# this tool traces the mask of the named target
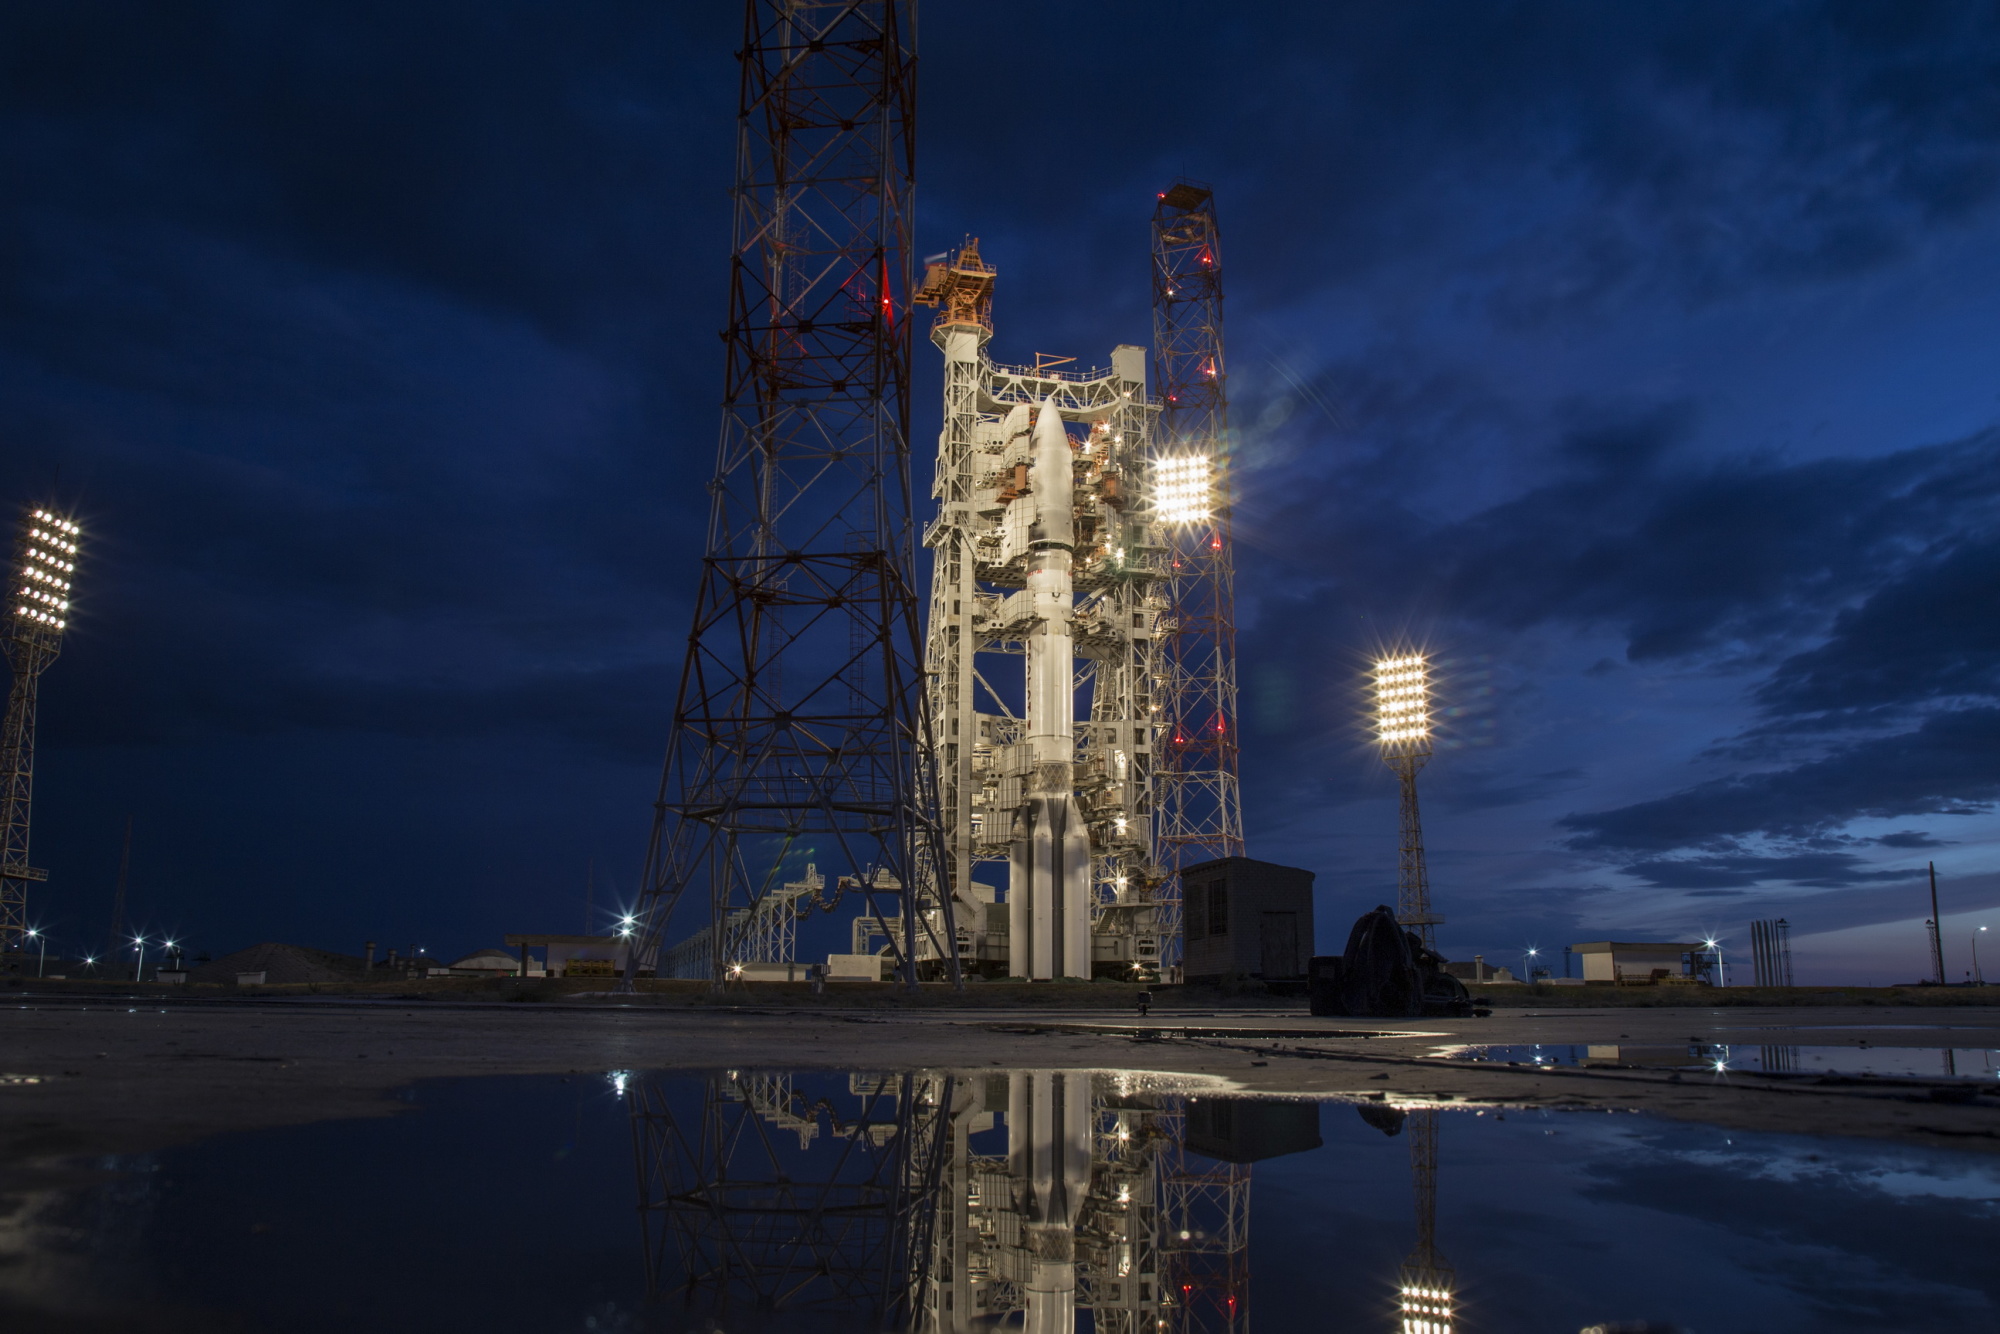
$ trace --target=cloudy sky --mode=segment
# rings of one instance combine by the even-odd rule
[[[1251,852],[1319,872],[1322,948],[1394,887],[1394,789],[1355,725],[1360,669],[1372,647],[1414,637],[1440,655],[1450,727],[1423,781],[1443,944],[1455,955],[1710,930],[1744,944],[1752,917],[1786,915],[1806,980],[1906,981],[1926,968],[1924,863],[1938,862],[1954,976],[1973,926],[2000,919],[2000,512],[2000,11],[1983,4],[957,4],[923,9],[919,193],[923,252],[976,232],[1001,272],[996,357],[1102,354],[1149,337],[1146,225],[1155,193],[1180,174],[1213,182],[1223,218],[1233,418],[1239,433],[1244,770]],[[739,11],[732,3],[89,3],[23,0],[0,15],[0,493],[74,503],[93,535],[69,648],[46,682],[35,860],[54,873],[38,914],[78,942],[101,942],[128,814],[133,918],[220,951],[270,937],[354,950],[367,938],[459,951],[513,930],[581,930],[591,860],[599,908],[633,887],[685,632],[717,422]],[[920,455],[937,429],[936,356],[918,344]]]

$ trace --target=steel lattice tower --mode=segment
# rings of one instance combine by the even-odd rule
[[[914,0],[747,0],[741,74],[725,401],[703,570],[649,851],[627,984],[642,958],[656,958],[675,907],[692,893],[712,935],[711,984],[719,988],[735,946],[728,936],[731,912],[758,906],[792,860],[829,864],[884,928],[906,983],[915,984],[918,932],[928,932],[937,968],[957,980],[948,895],[941,895],[933,761],[922,697],[908,448],[915,71]]]
[[[1155,381],[1163,402],[1157,460],[1205,459],[1212,488],[1206,512],[1174,527],[1171,542],[1171,631],[1160,644],[1161,716],[1155,777],[1156,852],[1168,876],[1161,889],[1163,929],[1179,944],[1181,899],[1179,872],[1186,865],[1245,853],[1239,795],[1230,454],[1223,334],[1223,291],[1219,232],[1211,189],[1182,179],[1159,197],[1153,220],[1153,285]]]
[[[12,678],[4,721],[0,726],[0,840],[0,953],[22,949],[27,929],[27,886],[32,881],[46,880],[47,872],[30,865],[31,808],[40,674],[58,657],[69,614],[69,596],[81,531],[69,517],[41,507],[25,510],[19,522],[5,610],[4,647]]]

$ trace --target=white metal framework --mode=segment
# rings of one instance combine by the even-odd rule
[[[1161,878],[1151,828],[1157,622],[1166,605],[1163,549],[1149,504],[1148,445],[1156,407],[1147,396],[1144,348],[1115,347],[1109,368],[1084,370],[996,365],[986,354],[994,273],[971,241],[947,261],[932,264],[915,299],[942,307],[931,336],[944,354],[944,414],[933,489],[939,512],[923,538],[933,557],[925,666],[946,852],[964,966],[991,975],[1022,975],[1014,925],[991,884],[978,881],[982,863],[1006,862],[1019,846],[1022,814],[1050,781],[1048,746],[1035,744],[1024,685],[1033,644],[1052,622],[1047,593],[1036,588],[1051,486],[1061,488],[1070,557],[1062,619],[1073,651],[1073,768],[1057,784],[1072,792],[1089,840],[1090,964],[1065,963],[1065,974],[1155,977],[1162,947],[1154,897]],[[1046,460],[1047,438],[1027,424],[1050,411],[1076,432],[1066,438],[1067,467]]]

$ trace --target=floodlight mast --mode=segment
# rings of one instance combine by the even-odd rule
[[[18,526],[0,637],[12,676],[4,722],[0,727],[0,953],[21,950],[28,935],[27,890],[29,882],[47,880],[47,871],[29,865],[30,823],[39,678],[59,654],[69,615],[70,592],[81,532],[71,517],[47,507],[25,508]]]
[[[1435,951],[1435,928],[1445,919],[1431,911],[1427,871],[1415,776],[1432,755],[1428,656],[1412,652],[1378,659],[1373,671],[1374,721],[1383,761],[1397,774],[1400,782],[1400,818],[1398,900],[1397,922],[1417,930],[1426,948]]]

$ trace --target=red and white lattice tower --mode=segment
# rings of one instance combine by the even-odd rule
[[[1167,876],[1159,891],[1163,935],[1171,939],[1174,962],[1180,958],[1180,872],[1184,867],[1245,852],[1239,794],[1231,505],[1233,495],[1223,335],[1222,261],[1212,191],[1204,184],[1181,180],[1159,196],[1153,220],[1154,381],[1162,403],[1155,453],[1155,495],[1170,542],[1170,628],[1158,650],[1161,708],[1155,777],[1155,848]]]

